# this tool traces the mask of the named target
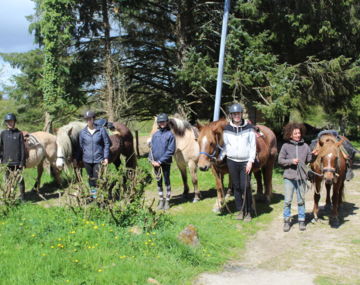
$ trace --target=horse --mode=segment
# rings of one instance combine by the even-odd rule
[[[335,227],[339,225],[339,207],[342,201],[344,190],[344,183],[346,175],[346,161],[344,153],[341,151],[340,147],[345,140],[337,141],[336,137],[329,135],[323,135],[319,140],[318,144],[319,148],[317,157],[315,161],[311,163],[312,170],[318,174],[315,176],[314,181],[316,189],[314,193],[314,206],[313,210],[314,220],[317,221],[318,217],[319,208],[318,204],[320,199],[321,183],[324,180],[327,193],[326,198],[326,207],[331,207],[330,196],[331,186],[333,190],[332,201],[332,210],[330,222]]]
[[[188,199],[189,191],[189,187],[187,181],[187,166],[189,169],[195,194],[193,202],[198,202],[201,198],[201,194],[198,189],[197,166],[199,156],[199,147],[197,141],[197,136],[198,130],[185,120],[174,117],[169,118],[169,126],[175,137],[176,143],[176,150],[174,156],[177,165],[180,171],[184,187],[183,192],[183,197]],[[150,135],[150,137],[157,131],[158,127],[157,123],[155,118]],[[150,146],[151,139],[148,139],[148,145]]]
[[[224,143],[223,140],[223,132],[225,127],[228,123],[226,119],[222,119],[205,125],[198,125],[200,132],[198,141],[200,150],[198,165],[201,171],[206,171],[211,168],[216,181],[217,199],[213,209],[214,212],[220,212],[224,204],[224,188],[223,181],[224,175],[229,173],[228,171],[227,164],[217,159]],[[277,142],[275,134],[268,127],[261,125],[256,125],[255,129],[259,131],[256,134],[257,162],[253,166],[253,170],[257,183],[257,193],[261,198],[263,195],[263,182],[265,187],[265,197],[268,203],[270,202],[272,193],[272,173],[277,153]]]
[[[68,167],[73,163],[75,163],[74,167],[79,167],[76,155],[80,151],[79,136],[82,129],[86,127],[86,123],[75,121],[76,122],[71,122],[64,126],[58,129],[56,138],[57,148],[57,156],[56,165],[61,171],[64,167]],[[118,122],[114,122],[114,132],[109,137],[111,141],[109,163],[113,163],[117,169],[121,163],[120,155],[124,155],[126,159],[126,167],[134,169],[137,165],[137,161],[134,149],[133,138],[130,130],[123,124]]]
[[[30,168],[37,167],[37,176],[35,184],[33,188],[37,191],[39,191],[40,184],[42,175],[44,168],[44,163],[46,160],[49,162],[52,172],[55,176],[56,181],[59,186],[61,182],[60,174],[56,167],[56,156],[57,151],[56,136],[46,132],[39,131],[32,133],[23,132],[26,156],[26,162],[25,167]]]

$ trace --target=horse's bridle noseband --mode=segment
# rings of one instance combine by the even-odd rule
[[[223,146],[222,148],[219,144],[217,144],[212,154],[210,154],[206,152],[199,152],[199,154],[203,154],[205,155],[212,160],[214,160],[216,158],[216,154],[218,150],[222,151],[223,150]]]

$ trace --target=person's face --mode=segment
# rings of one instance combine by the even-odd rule
[[[242,113],[240,112],[234,112],[236,113],[231,113],[231,117],[233,122],[237,123],[241,122],[242,118]]]
[[[165,121],[161,122],[158,123],[159,128],[163,129],[164,128],[167,126],[167,122]]]
[[[8,120],[6,121],[5,122],[5,123],[7,127],[7,128],[11,129],[15,127],[15,121],[13,120]]]
[[[291,136],[291,139],[298,142],[299,141],[301,140],[301,133],[300,129],[294,129]]]
[[[94,124],[94,118],[87,118],[86,121],[87,121],[87,125],[90,127],[92,127]]]

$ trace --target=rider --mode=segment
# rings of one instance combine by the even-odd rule
[[[289,123],[284,128],[284,140],[287,141],[283,145],[279,153],[278,162],[285,170],[283,175],[284,179],[285,194],[283,215],[284,217],[284,225],[283,230],[287,233],[290,229],[291,209],[291,205],[294,192],[296,192],[298,205],[298,214],[299,228],[302,232],[306,229],[305,220],[305,198],[306,178],[306,174],[302,172],[300,164],[304,164],[310,162],[312,159],[312,155],[309,147],[302,138],[305,133],[305,128],[302,124],[294,123]]]
[[[357,151],[350,142],[346,139],[342,142],[341,148],[346,157],[347,170],[346,173],[346,181],[350,181],[354,176],[352,169],[352,163],[354,158]],[[322,130],[317,136],[317,138],[311,141],[310,148],[311,149],[313,154],[316,155],[318,154],[318,142],[322,135],[331,135],[337,138],[338,142],[342,139],[336,130]]]
[[[5,164],[7,164],[6,177],[7,179],[12,171],[21,170],[25,167],[25,152],[24,139],[23,135],[20,130],[15,127],[16,123],[16,117],[14,113],[9,113],[4,116],[4,121],[8,129],[1,132],[0,140],[0,161]],[[22,176],[19,183],[20,195],[20,200],[24,200],[25,192],[25,184]]]
[[[158,209],[162,210],[166,210],[170,207],[169,203],[171,195],[170,173],[170,169],[172,161],[172,156],[175,152],[176,145],[175,144],[175,138],[170,129],[168,123],[169,120],[167,114],[162,113],[157,116],[158,132],[157,130],[153,135],[151,139],[151,150],[149,154],[149,159],[155,169],[155,172],[158,173],[162,170],[162,174],[157,182],[158,192],[159,196],[159,200]],[[166,199],[164,202],[162,183],[162,177],[163,175],[166,188]]]
[[[256,137],[253,125],[243,119],[243,109],[241,105],[236,103],[230,106],[229,110],[231,121],[225,128],[223,134],[224,146],[223,153],[227,155],[227,164],[234,192],[236,207],[240,214],[235,218],[239,220],[251,221],[252,198],[252,194],[250,186],[250,175],[256,155]]]
[[[106,131],[103,127],[99,127],[95,126],[94,122],[95,118],[95,113],[92,111],[85,111],[84,118],[87,122],[87,126],[81,130],[79,137],[79,141],[82,155],[82,160],[89,177],[89,183],[91,190],[92,198],[96,198],[97,189],[96,191],[97,183],[98,176],[99,174],[100,164],[107,165],[109,156],[110,146],[110,140],[108,135]]]

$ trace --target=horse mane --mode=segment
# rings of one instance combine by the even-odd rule
[[[192,127],[190,123],[184,119],[177,117],[176,113],[174,116],[175,117],[170,118],[169,121],[169,125],[170,129],[174,132],[175,135],[182,137],[185,135],[186,130],[192,130]]]
[[[62,148],[63,152],[63,155],[66,157],[72,156],[73,148],[72,142],[77,142],[78,140],[79,134],[82,129],[87,125],[83,122],[74,121],[67,124],[59,128],[57,134],[57,145]]]

